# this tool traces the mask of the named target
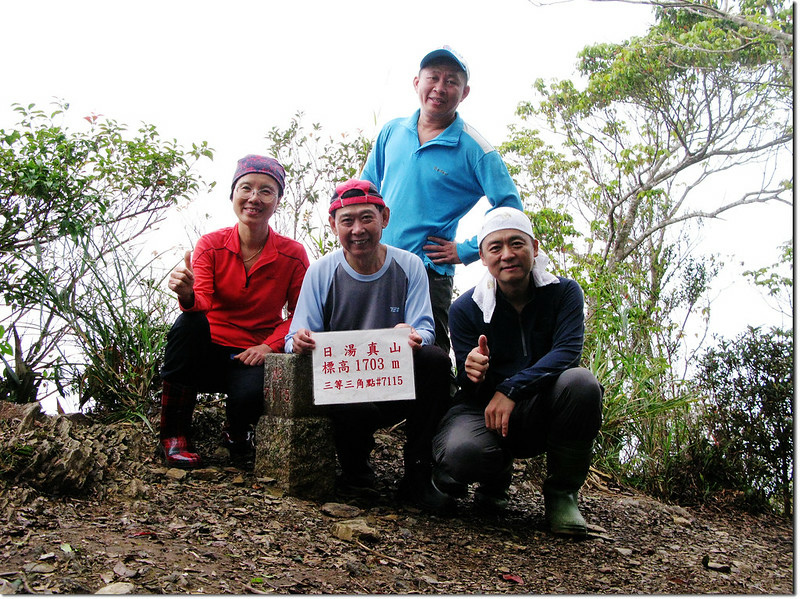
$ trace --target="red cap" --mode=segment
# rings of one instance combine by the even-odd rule
[[[381,207],[385,207],[385,202],[373,183],[365,180],[350,179],[336,186],[335,194],[332,196],[329,211],[331,215],[336,210],[342,207],[351,205],[367,203],[374,204]]]

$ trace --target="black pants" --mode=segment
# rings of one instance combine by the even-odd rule
[[[506,471],[513,458],[526,458],[545,453],[549,443],[565,446],[582,447],[590,446],[599,431],[602,415],[602,387],[592,373],[584,368],[572,368],[562,373],[550,388],[525,400],[518,401],[511,414],[507,438],[503,438],[498,432],[485,428],[484,407],[458,403],[447,412],[433,441],[434,466],[445,478],[460,484],[478,483],[491,484]]]
[[[452,297],[454,285],[454,280],[452,276],[444,275],[438,273],[428,267],[427,271],[429,286],[429,292],[434,320],[435,330],[435,344],[442,349],[445,353],[449,355],[451,347],[449,336],[449,311],[452,301]]]
[[[193,388],[206,393],[223,393],[227,394],[226,407],[227,425],[232,434],[240,434],[255,425],[263,410],[264,400],[264,366],[247,366],[233,357],[244,349],[212,344],[208,320],[203,313],[186,312],[180,315],[168,333],[164,362],[161,374],[163,380]]]
[[[416,400],[331,405],[329,411],[334,427],[334,435],[337,454],[343,473],[357,477],[364,475],[370,469],[368,465],[369,455],[375,445],[374,434],[377,429],[394,425],[406,419],[405,427],[404,464],[406,469],[417,467],[429,468],[431,461],[431,441],[441,419],[449,405],[449,385],[450,359],[438,346],[424,346],[414,353],[414,375],[416,395]]]

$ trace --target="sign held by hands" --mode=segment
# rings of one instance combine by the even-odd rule
[[[382,329],[324,332],[313,333],[317,348],[312,352],[314,385],[314,404],[319,405],[404,400],[415,400],[415,391],[413,367],[413,351],[408,342],[409,328]]]

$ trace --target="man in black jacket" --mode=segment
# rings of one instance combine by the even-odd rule
[[[511,480],[513,457],[522,458],[547,453],[547,476],[543,488],[546,519],[553,533],[586,536],[586,523],[577,506],[578,493],[588,474],[594,441],[601,423],[602,387],[591,372],[578,366],[584,339],[583,294],[577,282],[547,273],[548,258],[540,252],[528,217],[520,210],[500,207],[487,213],[478,239],[481,259],[489,271],[479,284],[457,299],[450,310],[450,327],[460,386],[454,405],[444,417],[434,442],[434,487],[452,497],[465,496],[468,484],[477,481],[476,500],[486,508],[503,509],[507,503],[507,490]]]

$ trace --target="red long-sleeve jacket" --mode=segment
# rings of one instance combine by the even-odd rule
[[[268,239],[257,262],[246,272],[240,253],[240,243],[237,224],[202,236],[195,247],[192,262],[195,280],[194,285],[195,302],[191,308],[181,307],[183,311],[197,311],[205,313],[209,321],[212,341],[220,345],[244,349],[261,344],[269,345],[276,352],[283,352],[284,338],[289,330],[291,318],[294,312],[304,276],[309,264],[306,252],[301,244],[270,229]],[[284,319],[284,306],[288,312]]]

